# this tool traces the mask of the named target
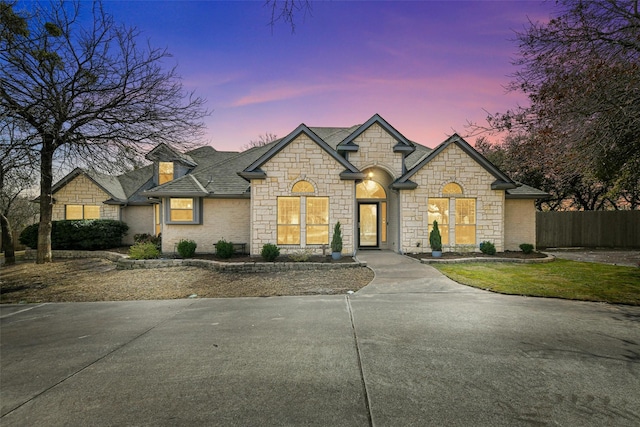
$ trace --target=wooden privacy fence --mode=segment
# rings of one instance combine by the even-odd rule
[[[573,211],[551,212],[536,212],[536,244],[538,248],[563,247],[595,247],[640,248],[640,209],[631,211]]]

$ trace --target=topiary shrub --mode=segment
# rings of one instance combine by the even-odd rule
[[[137,243],[129,248],[129,255],[131,259],[154,259],[159,257],[161,253],[154,243],[146,242],[148,243]]]
[[[533,251],[534,247],[532,244],[524,243],[522,244],[520,244],[519,247],[523,252],[525,254],[531,254]]]
[[[114,220],[99,219],[95,220],[72,220],[52,221],[51,241],[52,249],[56,250],[60,249],[87,250],[106,249],[121,246],[122,242],[122,238],[127,232],[129,228],[127,224],[123,222]],[[38,231],[39,224],[34,224],[25,228],[22,232],[19,238],[21,243],[33,249],[37,249]]]
[[[429,240],[432,251],[436,251],[438,252],[442,251],[442,245],[441,236],[438,225],[438,222],[434,220],[433,224],[433,228],[430,233],[429,236]]]
[[[268,243],[263,246],[261,253],[262,258],[266,261],[271,262],[275,260],[280,254],[280,250],[277,246],[273,244]]]
[[[341,225],[339,221],[335,224],[335,225],[331,243],[331,246],[332,252],[337,253],[341,253],[343,245],[343,243],[341,233]]]
[[[490,255],[495,255],[496,251],[495,245],[489,241],[485,241],[480,243],[480,251],[485,254]]]
[[[221,258],[226,259],[232,257],[235,252],[234,247],[232,242],[228,242],[224,239],[220,239],[215,245],[216,251],[217,256]]]
[[[179,254],[182,258],[191,258],[194,256],[197,245],[196,241],[190,240],[186,240],[182,239],[184,240],[180,240],[177,246],[177,250]]]

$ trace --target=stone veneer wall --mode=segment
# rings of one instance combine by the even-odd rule
[[[361,170],[367,167],[378,166],[382,167],[388,171],[392,176],[397,177],[402,174],[402,153],[394,153],[393,148],[398,142],[390,135],[378,124],[374,124],[357,137],[353,142],[359,146],[359,150],[356,152],[349,153],[348,158],[349,162]]]
[[[532,199],[506,199],[505,206],[505,250],[520,251],[519,245],[523,243],[530,243],[536,246],[536,214],[535,201]]]
[[[237,243],[249,243],[250,227],[250,199],[230,199],[204,198],[203,206],[202,224],[187,224],[183,225],[169,224],[163,224],[162,235],[162,251],[168,253],[175,253],[177,243],[184,238],[195,241],[198,245],[196,251],[202,253],[211,253],[215,252],[214,244],[221,239]]]
[[[123,239],[123,243],[130,245],[134,243],[133,240],[135,234],[154,234],[154,206],[127,206],[122,209],[122,221],[126,223],[129,227],[128,233]]]
[[[306,136],[302,134],[291,142],[260,168],[267,173],[266,180],[255,179],[251,181],[251,255],[259,255],[265,243],[277,244],[277,197],[282,196],[292,196],[291,189],[294,183],[303,179],[314,185],[315,193],[309,196],[329,197],[329,243],[331,239],[336,221],[341,222],[343,238],[343,254],[350,254],[354,252],[353,232],[354,222],[355,185],[353,180],[341,180],[339,174],[345,170],[334,158]],[[302,234],[301,245],[288,245],[280,246],[282,254],[294,252],[306,246]],[[322,254],[322,246],[313,245],[307,248],[317,254]]]
[[[52,220],[65,220],[65,205],[69,204],[80,205],[89,205],[100,206],[100,219],[105,219],[120,220],[120,206],[116,205],[106,205],[102,203],[111,197],[97,186],[92,180],[81,174],[76,177],[54,194],[55,204],[53,205]]]
[[[462,186],[464,194],[459,197],[476,198],[476,244],[472,246],[443,246],[444,251],[479,250],[479,243],[483,241],[491,241],[499,252],[504,250],[504,190],[491,190],[491,183],[496,179],[457,146],[452,143],[436,157],[410,178],[418,187],[414,190],[402,190],[400,195],[402,215],[401,221],[402,239],[402,251],[406,253],[430,252],[428,230],[428,215],[427,206],[429,197],[449,197],[442,194],[442,189],[446,183],[454,182]],[[455,205],[449,212],[450,229],[455,221]],[[450,242],[454,241],[451,237]]]

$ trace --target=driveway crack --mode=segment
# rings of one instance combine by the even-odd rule
[[[347,294],[346,299],[352,331],[354,343],[356,351],[356,355],[358,368],[360,375],[364,399],[364,403],[367,412],[368,426],[373,427],[373,422],[371,410],[371,404],[370,400],[367,386],[366,381],[364,375],[361,354],[361,350],[359,345],[357,332],[355,324],[354,316],[351,304],[350,298]]]
[[[196,300],[194,302],[177,311],[172,315],[160,321],[123,343],[115,347],[111,350],[82,367],[71,373],[65,377],[39,392],[29,398],[4,414],[0,415],[0,420],[16,411],[28,403],[33,401],[53,389],[79,374],[92,366],[125,347],[142,337],[151,331],[171,320],[184,311],[196,303]]]

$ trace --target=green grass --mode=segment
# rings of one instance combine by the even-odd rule
[[[566,299],[640,305],[640,268],[619,266],[595,263],[578,262],[558,259],[551,263],[531,264],[493,263],[443,264],[434,266],[453,280],[463,284],[500,293],[519,295],[562,298]]]

